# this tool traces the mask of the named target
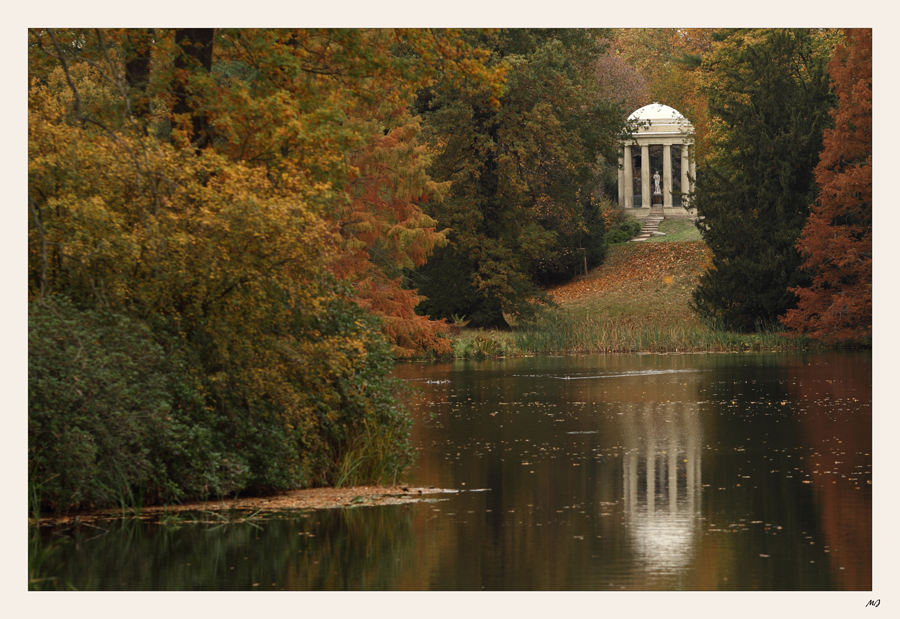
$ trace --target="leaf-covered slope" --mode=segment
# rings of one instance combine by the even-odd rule
[[[681,243],[628,243],[611,246],[608,256],[602,265],[590,271],[587,277],[582,276],[566,284],[548,289],[554,301],[562,306],[575,310],[579,309],[604,314],[610,318],[645,318],[664,323],[697,320],[687,305],[690,293],[708,262],[709,251],[703,242],[685,242]]]

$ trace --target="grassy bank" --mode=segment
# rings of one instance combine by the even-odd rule
[[[515,325],[512,331],[463,330],[454,336],[453,351],[456,358],[477,358],[533,354],[660,352],[747,351],[809,349],[819,345],[805,338],[784,337],[777,328],[762,328],[756,333],[744,334],[730,332],[702,323],[688,306],[691,292],[708,262],[708,251],[690,221],[664,221],[660,228],[667,236],[654,238],[652,242],[615,244],[611,246],[606,261],[588,274],[549,290],[558,307],[545,309],[534,321]]]

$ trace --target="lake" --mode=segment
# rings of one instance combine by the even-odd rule
[[[577,356],[398,364],[394,373],[420,392],[410,405],[415,421],[412,439],[420,457],[405,482],[454,490],[413,504],[283,513],[268,519],[234,522],[229,514],[208,523],[117,521],[67,529],[47,527],[31,535],[31,562],[76,589],[173,590],[746,590],[871,590],[872,582],[872,353],[812,353]]]

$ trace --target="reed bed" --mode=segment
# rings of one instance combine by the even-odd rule
[[[697,321],[679,324],[658,323],[651,320],[637,321],[632,318],[608,318],[588,313],[559,309],[546,312],[533,321],[518,325],[513,331],[465,330],[454,337],[453,358],[476,359],[542,354],[580,354],[651,353],[740,352],[809,350],[819,348],[819,344],[807,338],[780,333],[775,327],[761,327],[756,333],[735,333]]]
[[[781,351],[807,349],[813,345],[808,339],[784,335],[772,329],[764,329],[754,333],[734,333],[700,323],[670,324],[629,319],[612,319],[561,310],[547,313],[531,323],[523,325],[512,335],[516,349],[528,354],[611,353],[653,352],[658,353],[690,352]]]

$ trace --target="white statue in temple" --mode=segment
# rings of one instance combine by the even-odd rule
[[[653,176],[654,186],[654,194],[661,194],[661,181],[660,176],[658,171],[656,171]]]

